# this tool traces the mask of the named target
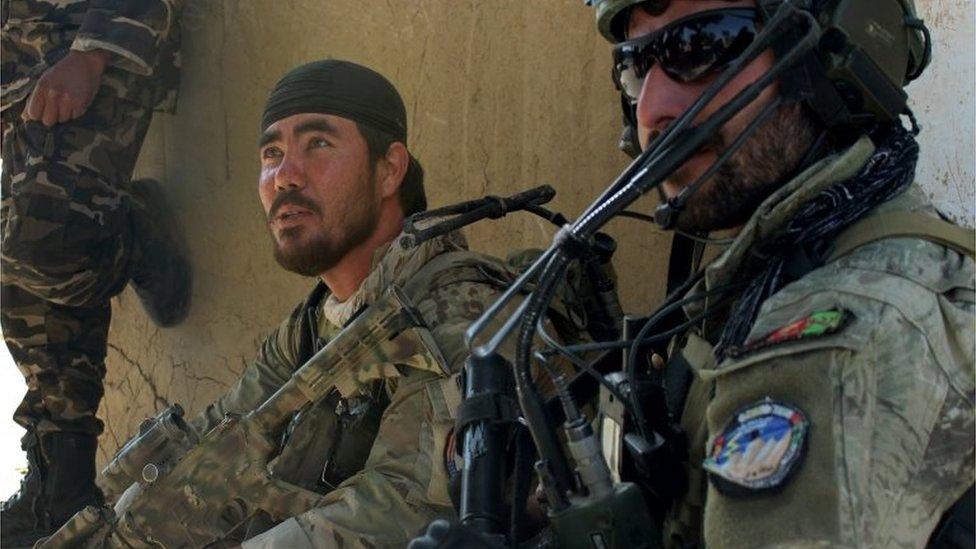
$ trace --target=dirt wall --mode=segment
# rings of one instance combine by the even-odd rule
[[[618,101],[609,79],[609,47],[594,30],[591,10],[577,0],[497,0],[490,2],[439,0],[383,2],[370,1],[188,0],[184,21],[184,70],[177,116],[157,116],[139,162],[136,175],[158,177],[170,187],[190,240],[196,272],[192,314],[182,326],[160,331],[149,322],[129,289],[118,298],[111,332],[106,393],[101,412],[107,426],[100,449],[103,459],[136,430],[139,421],[171,402],[180,402],[192,415],[221,393],[241,373],[259,342],[313,285],[313,281],[283,272],[273,261],[256,190],[258,163],[256,144],[259,116],[268,91],[283,72],[300,63],[330,56],[367,64],[389,77],[401,91],[408,108],[411,149],[426,167],[429,200],[432,207],[487,194],[505,194],[546,182],[559,190],[552,207],[572,216],[580,211],[627,162],[616,146],[619,127]],[[662,296],[669,237],[636,221],[620,220],[607,229],[620,243],[617,261],[626,311],[645,312]],[[537,219],[523,215],[478,225],[467,232],[473,248],[498,254],[513,248],[547,245],[553,230]],[[961,132],[970,145],[931,172],[942,178],[934,191],[969,196],[961,215],[972,216],[972,114]],[[939,7],[939,20],[972,38],[972,20],[962,0]],[[938,97],[925,96],[919,113],[949,116]],[[972,113],[972,55],[967,79],[959,88]],[[922,3],[923,10],[943,4],[932,0]],[[645,200],[638,208],[650,212],[653,201]],[[912,89],[928,89],[923,81]]]

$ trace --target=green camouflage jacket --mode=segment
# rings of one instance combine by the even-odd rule
[[[103,76],[102,84],[113,87],[119,97],[149,108],[171,111],[175,108],[180,63],[179,50],[179,14],[183,0],[3,0],[2,5],[2,35],[0,42],[2,61],[2,88],[0,92],[0,110],[4,110],[27,97],[44,71],[66,55],[69,49],[84,51],[101,49],[114,53],[112,63]]]
[[[399,377],[383,380],[359,399],[329,398],[288,427],[288,440],[272,468],[280,478],[322,492],[328,491],[324,505],[293,518],[244,543],[244,547],[402,547],[434,517],[455,515],[448,493],[447,447],[461,395],[456,376],[446,377],[423,371],[402,369]],[[329,341],[361,307],[376,300],[390,284],[427,288],[418,295],[411,296],[444,358],[446,372],[459,372],[467,355],[462,332],[500,294],[505,282],[487,283],[505,268],[487,257],[473,263],[474,252],[461,252],[467,246],[459,233],[432,239],[413,249],[402,249],[399,239],[377,251],[373,270],[356,293],[342,304],[328,295],[316,311],[320,342]],[[248,368],[236,386],[193,421],[202,432],[215,425],[227,412],[245,412],[264,400],[301,365],[302,334],[309,326],[300,306],[263,342],[257,360]],[[417,274],[430,260],[449,252],[464,259],[464,264],[436,270],[431,280],[417,280]]]
[[[974,261],[948,247],[918,238],[889,238],[856,248],[781,289],[764,303],[742,351],[716,365],[707,340],[715,340],[723,327],[718,321],[676,344],[676,355],[685,358],[697,373],[681,419],[691,439],[691,490],[669,516],[665,540],[672,546],[703,541],[709,547],[809,546],[852,547],[922,547],[947,508],[974,482]],[[866,137],[845,152],[814,165],[763,203],[729,248],[707,268],[706,288],[732,282],[753,246],[781,228],[799,205],[834,183],[854,175],[875,150]],[[918,187],[912,186],[907,192],[877,209],[877,213],[907,211],[937,215]]]

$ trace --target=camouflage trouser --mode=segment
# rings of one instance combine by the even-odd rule
[[[103,86],[83,117],[48,128],[37,122],[22,122],[20,115],[24,101],[3,111],[2,178],[2,263],[0,316],[4,339],[29,388],[13,419],[27,429],[39,432],[66,431],[99,434],[104,426],[95,416],[103,392],[104,362],[111,311],[109,301],[127,283],[133,247],[129,195],[125,190],[150,120],[151,110],[118,99],[109,87]]]

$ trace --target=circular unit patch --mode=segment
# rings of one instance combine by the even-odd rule
[[[723,494],[735,497],[741,497],[775,490],[782,486],[799,467],[805,452],[806,439],[810,424],[803,412],[794,406],[774,401],[768,398],[738,411],[733,419],[711,443],[703,466],[714,486]]]

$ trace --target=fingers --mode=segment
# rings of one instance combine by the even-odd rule
[[[40,120],[44,112],[46,93],[39,85],[32,92],[23,116],[27,120]]]
[[[49,127],[59,123],[63,123],[82,116],[86,110],[87,105],[82,101],[71,96],[39,85],[31,95],[24,116],[26,120],[37,120]]]
[[[62,100],[62,96],[57,92],[53,90],[49,90],[46,98],[44,111],[41,117],[41,122],[46,126],[53,126],[58,121],[60,108]]]

